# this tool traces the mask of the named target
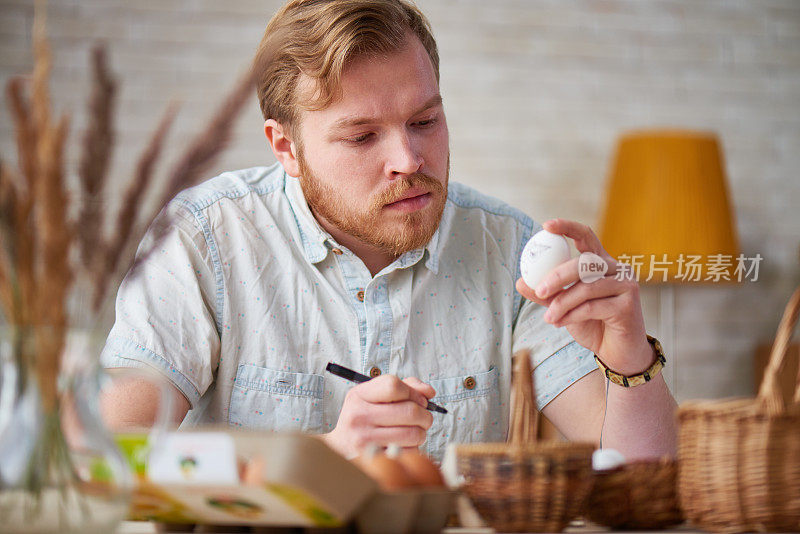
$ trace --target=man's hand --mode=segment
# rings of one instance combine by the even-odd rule
[[[598,281],[587,283],[580,281],[578,267],[579,258],[573,258],[550,271],[537,288],[529,288],[521,278],[516,283],[517,290],[525,297],[548,308],[544,320],[558,327],[564,326],[578,343],[597,354],[609,368],[624,375],[636,374],[645,370],[653,363],[655,355],[646,338],[637,282],[629,276],[621,280],[616,277],[617,263],[605,250],[597,237],[589,227],[573,221],[555,219],[543,223],[544,230],[573,239],[579,252],[591,252],[603,258],[610,265],[606,275]]]
[[[347,458],[356,457],[369,444],[384,446],[394,443],[406,448],[417,448],[425,441],[427,430],[432,426],[433,416],[426,408],[428,399],[434,396],[435,392],[431,386],[413,377],[402,380],[392,375],[382,375],[350,389],[345,398],[336,428],[328,434],[322,436],[326,443]]]
[[[578,251],[595,253],[608,263],[608,270],[603,278],[591,283],[581,282],[578,269],[579,258],[574,258],[551,270],[537,288],[531,289],[520,278],[516,285],[518,291],[527,298],[548,308],[544,317],[546,321],[558,327],[564,326],[578,343],[597,354],[610,369],[625,375],[637,374],[647,369],[654,362],[655,354],[646,338],[637,283],[630,277],[617,277],[618,264],[603,248],[599,240],[589,227],[575,222],[557,219],[543,223],[546,230],[572,238]],[[676,454],[675,403],[661,374],[646,384],[633,388],[614,387],[605,399],[606,385],[604,376],[595,370],[566,389],[544,408],[544,413],[571,440],[598,441],[602,430],[604,446],[618,449],[629,459],[658,457]],[[609,418],[605,418],[605,407]]]

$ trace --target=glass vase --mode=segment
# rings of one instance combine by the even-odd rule
[[[52,329],[10,328],[0,333],[0,531],[10,533],[75,533],[112,532],[127,513],[133,481],[130,469],[103,423],[99,411],[99,396],[103,374],[96,360],[102,341],[87,331],[70,331],[61,335],[62,343],[58,344]],[[56,361],[57,369],[52,369],[38,357],[42,347],[55,342],[64,352]]]

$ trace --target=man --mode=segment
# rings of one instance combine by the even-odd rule
[[[675,450],[674,402],[660,374],[640,387],[608,386],[591,353],[615,372],[629,377],[648,369],[657,357],[645,334],[636,282],[614,278],[615,264],[588,227],[565,220],[546,221],[545,228],[573,239],[578,250],[597,253],[612,265],[608,276],[591,284],[579,280],[576,258],[551,271],[539,288],[527,288],[519,278],[519,253],[538,226],[519,211],[449,180],[448,130],[438,83],[438,52],[424,15],[402,0],[293,0],[270,21],[254,64],[260,73],[258,93],[265,120],[265,135],[278,162],[275,166],[226,173],[176,197],[159,223],[172,225],[166,242],[120,286],[115,324],[102,359],[106,367],[153,367],[169,378],[178,411],[174,420],[188,423],[226,422],[230,425],[316,433],[343,456],[355,456],[367,443],[420,447],[439,460],[447,442],[503,441],[507,436],[511,353],[530,347],[538,407],[569,439],[597,441],[633,457],[668,455]],[[104,415],[114,424],[152,424],[159,392],[142,380],[120,382],[103,398]],[[375,378],[357,386],[324,372],[330,360]],[[429,398],[447,408],[449,414],[433,414],[424,408]]]

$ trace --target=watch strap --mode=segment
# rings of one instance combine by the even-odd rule
[[[664,368],[666,361],[661,344],[657,339],[647,334],[647,340],[653,348],[656,354],[656,360],[648,369],[641,373],[627,376],[616,372],[607,367],[595,353],[594,357],[596,363],[599,368],[611,382],[624,387],[635,387],[646,383],[653,379]]]

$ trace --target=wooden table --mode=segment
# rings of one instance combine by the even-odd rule
[[[198,532],[233,533],[250,532],[269,534],[345,534],[355,533],[355,531],[347,528],[336,529],[312,528],[260,528],[248,530],[194,530]],[[117,534],[169,534],[182,532],[178,530],[160,530],[155,523],[126,521],[122,523],[117,531]],[[575,534],[586,534],[615,532],[607,528],[591,524],[577,525],[568,528],[563,532]],[[702,534],[702,531],[693,529],[686,524],[672,529],[657,531],[625,531],[625,534],[656,534],[660,533],[685,534]],[[442,534],[496,534],[492,528],[446,528],[442,530]]]

